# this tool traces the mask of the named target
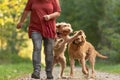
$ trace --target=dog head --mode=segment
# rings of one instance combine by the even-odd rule
[[[74,34],[78,34],[79,32],[79,34],[75,40],[72,42],[75,44],[84,44],[86,40],[86,36],[83,30],[78,30],[80,31],[75,31]]]
[[[73,31],[70,24],[69,23],[61,22],[62,23],[57,23],[56,26],[57,36],[60,37],[66,36],[73,32]]]

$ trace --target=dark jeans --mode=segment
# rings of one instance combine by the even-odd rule
[[[39,72],[41,68],[41,55],[42,41],[44,42],[44,51],[45,55],[46,69],[45,67],[46,72],[51,72],[52,70],[53,56],[53,51],[54,39],[50,38],[44,38],[40,33],[36,32],[32,32],[31,36],[34,48],[33,46],[33,53],[32,58],[34,71],[35,71]]]

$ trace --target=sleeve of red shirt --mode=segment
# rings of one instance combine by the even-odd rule
[[[28,0],[27,4],[26,5],[24,10],[29,11],[31,10],[32,4],[31,0]]]
[[[53,0],[53,2],[54,12],[60,12],[61,10],[59,0]]]

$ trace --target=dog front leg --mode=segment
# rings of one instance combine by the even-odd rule
[[[70,66],[71,68],[70,73],[70,77],[73,77],[74,72],[73,74],[74,64],[74,59],[70,59]]]
[[[86,75],[88,75],[88,70],[87,72],[86,65],[85,59],[84,57],[81,61],[82,67],[82,72]]]

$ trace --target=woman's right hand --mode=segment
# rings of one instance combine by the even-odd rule
[[[22,27],[23,23],[20,22],[18,23],[16,28],[19,29]]]

